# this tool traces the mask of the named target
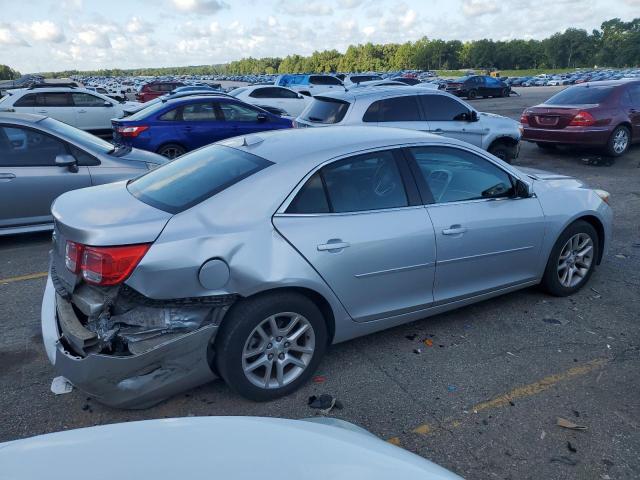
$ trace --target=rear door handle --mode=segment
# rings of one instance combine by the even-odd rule
[[[343,242],[338,239],[333,239],[324,244],[320,244],[316,247],[318,251],[328,251],[332,253],[335,253],[349,247],[351,245],[347,242]]]
[[[442,229],[442,234],[445,235],[453,235],[464,234],[467,230],[467,228],[463,227],[460,225],[453,225],[448,228],[443,230]]]
[[[0,181],[7,182],[12,180],[16,178],[15,174],[9,173],[0,173]]]
[[[36,113],[39,113],[44,114],[49,112],[46,110],[40,110]]]

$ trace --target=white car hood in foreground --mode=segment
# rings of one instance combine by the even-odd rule
[[[307,480],[402,479],[461,480],[458,476],[420,457],[383,441],[354,425],[331,418],[317,418],[306,421],[251,417],[190,417],[125,423],[71,430],[0,444],[0,462],[3,480],[34,480],[81,477],[93,480],[177,480],[213,479],[240,480],[262,478],[303,479]]]

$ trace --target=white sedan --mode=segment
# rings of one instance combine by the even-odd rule
[[[212,416],[153,420],[98,426],[66,431],[0,444],[0,464],[2,468],[2,478],[28,480],[67,477],[74,471],[94,480],[132,479],[175,480],[226,479],[243,480],[266,478],[336,480],[365,478],[369,480],[390,479],[463,480],[458,476],[421,457],[383,441],[357,426],[331,417],[319,417],[303,420],[249,417],[219,417]]]
[[[252,85],[254,86],[240,87],[232,90],[229,94],[247,103],[258,106],[274,107],[283,110],[290,116],[295,117],[300,114],[311,100],[311,97],[307,97],[296,92],[288,88],[271,85]]]

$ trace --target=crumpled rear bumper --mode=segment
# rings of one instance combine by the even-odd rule
[[[54,366],[56,374],[63,376],[79,389],[85,392],[103,404],[120,408],[147,408],[175,394],[210,381],[216,378],[210,367],[208,356],[211,351],[210,345],[216,337],[218,325],[208,325],[168,341],[140,354],[125,356],[116,356],[90,353],[85,356],[77,355],[72,351],[61,329],[56,310],[56,292],[50,276],[47,283],[43,300],[41,316],[43,339],[49,359]]]

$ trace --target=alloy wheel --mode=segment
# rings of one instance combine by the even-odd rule
[[[169,146],[171,147],[166,147],[162,149],[159,153],[161,155],[165,157],[170,159],[174,159],[184,154],[184,150],[179,147]]]
[[[558,279],[563,287],[568,288],[574,287],[580,283],[590,270],[593,261],[594,251],[594,246],[592,238],[587,233],[579,233],[572,236],[565,244],[561,250],[558,261],[557,268]]]
[[[252,331],[245,343],[242,354],[242,369],[247,379],[255,386],[266,389],[282,388],[297,379],[305,370],[311,362],[315,349],[315,332],[310,322],[302,315],[292,312],[283,312],[271,316],[265,319],[257,326]]]
[[[620,128],[614,135],[613,140],[613,149],[616,154],[620,154],[624,152],[628,145],[629,141],[629,137],[627,132],[624,128]]]

